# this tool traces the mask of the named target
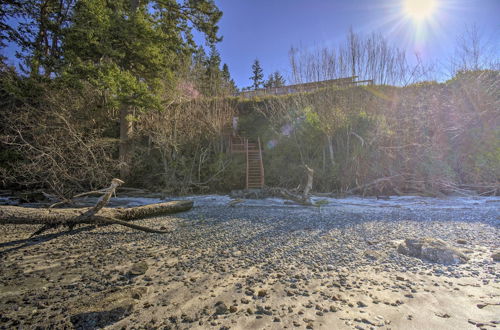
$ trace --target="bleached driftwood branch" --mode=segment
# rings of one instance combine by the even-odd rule
[[[146,232],[165,233],[165,231],[158,230],[130,223],[127,221],[153,216],[176,213],[191,209],[193,205],[193,201],[174,201],[129,208],[105,208],[115,191],[114,190],[124,182],[118,179],[113,179],[111,184],[104,194],[98,201],[94,207],[88,208],[69,208],[65,209],[45,208],[41,209],[35,208],[29,208],[14,206],[0,206],[0,224],[29,224],[42,225],[42,227],[31,236],[37,235],[50,228],[61,226],[68,226],[71,230],[75,225],[84,224],[117,224]]]

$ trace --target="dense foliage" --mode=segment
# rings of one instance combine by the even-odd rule
[[[431,194],[464,192],[469,189],[489,193],[497,193],[500,174],[500,73],[496,71],[462,72],[446,83],[426,82],[403,87],[379,86],[370,85],[346,88],[328,88],[309,93],[267,98],[244,103],[245,108],[251,107],[257,109],[259,114],[250,114],[242,122],[244,131],[260,135],[267,145],[264,155],[267,185],[293,187],[304,180],[304,164],[312,166],[316,172],[315,190],[364,193],[420,193]]]
[[[201,98],[169,105],[162,111],[149,111],[138,115],[132,140],[133,148],[132,174],[128,182],[137,186],[174,193],[225,191],[244,187],[244,158],[240,155],[231,155],[226,151],[232,116],[239,115],[239,134],[255,138],[259,136],[263,142],[267,186],[295,187],[304,180],[304,163],[315,169],[315,191],[380,194],[391,193],[414,193],[437,194],[473,190],[485,193],[497,193],[500,170],[499,90],[500,76],[498,71],[463,72],[445,83],[422,83],[404,87],[378,86],[362,86],[346,88],[328,88],[308,93],[266,97],[262,99],[217,98]],[[3,104],[2,131],[11,133],[3,136],[2,168],[5,185],[47,186],[60,192],[97,185],[117,174],[118,126],[112,108],[107,107],[107,97],[89,83],[79,90],[35,84],[30,79],[20,79],[11,71],[3,71]]]
[[[404,59],[398,49],[388,48],[381,56],[376,44],[386,45],[386,41],[376,36],[361,40],[351,31],[348,36],[349,51],[360,56],[351,66],[332,66],[350,52],[323,52],[331,61],[315,61],[323,58],[292,53],[292,68],[296,82],[343,77],[351,72],[379,83],[405,81],[398,87],[383,85],[323,88],[314,92],[249,99],[232,96],[237,90],[227,65],[222,63],[216,45],[219,40],[217,24],[222,14],[211,0],[160,1],[48,0],[13,1],[6,2],[0,13],[0,47],[13,42],[20,48],[21,73],[3,63],[0,67],[0,175],[4,188],[41,188],[66,195],[104,185],[113,177],[119,176],[131,185],[173,193],[224,191],[244,187],[244,158],[227,152],[233,116],[239,116],[239,134],[263,140],[266,184],[272,186],[295,187],[303,181],[305,164],[315,169],[315,191],[373,193],[443,193],[475,190],[484,193],[498,193],[500,170],[500,76],[498,70],[462,70],[446,83],[427,82],[409,85],[418,70],[411,70],[411,76],[405,76]],[[285,80],[278,71],[265,81],[260,63],[256,60],[252,68],[253,89],[283,87]],[[381,57],[394,59],[389,71],[377,70]],[[194,41],[193,29],[204,35],[208,52]],[[326,68],[316,65],[324,62],[329,64]]]

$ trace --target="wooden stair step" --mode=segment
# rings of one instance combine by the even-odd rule
[[[262,158],[262,152],[261,147],[260,140],[250,140],[241,136],[231,138],[232,145],[231,148],[231,152],[242,152],[246,153],[246,188],[262,188],[264,181],[264,176]]]

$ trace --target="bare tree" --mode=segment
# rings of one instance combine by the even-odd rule
[[[292,47],[289,52],[292,80],[296,83],[312,82],[352,76],[356,76],[361,80],[373,80],[376,84],[393,85],[408,85],[429,76],[431,67],[423,63],[417,53],[414,65],[409,63],[405,50],[392,45],[379,33],[373,33],[367,36],[356,34],[351,27],[344,42],[335,47],[325,47],[310,51]]]
[[[106,128],[110,114],[103,110],[103,97],[93,88],[84,83],[79,91],[71,89],[54,90],[45,85],[37,86],[33,89],[43,88],[35,100],[20,100],[2,108],[0,119],[5,129],[0,138],[1,146],[17,156],[0,168],[0,172],[5,184],[13,184],[26,188],[46,188],[60,196],[67,196],[77,191],[84,191],[98,186],[112,178],[118,166],[112,156],[116,151],[116,140],[103,137],[103,132]]]
[[[475,24],[470,25],[465,25],[465,26],[461,34],[457,36],[454,54],[450,60],[450,72],[452,76],[461,71],[475,71],[489,69],[497,70],[500,69],[500,59],[498,56],[499,49],[498,42],[492,39],[488,40]],[[496,35],[492,38],[498,38]]]
[[[147,136],[149,144],[148,153],[153,152],[158,154],[160,172],[154,173],[148,173],[146,176],[157,175],[163,187],[177,187],[177,189],[187,189],[191,186],[196,186],[211,180],[213,176],[222,172],[227,164],[223,162],[216,164],[217,169],[206,170],[208,165],[214,163],[217,156],[224,152],[226,140],[224,135],[226,129],[230,124],[235,112],[229,101],[222,98],[200,98],[168,105],[164,111],[152,112],[142,114],[138,123],[138,133]],[[135,164],[141,168],[147,164]]]

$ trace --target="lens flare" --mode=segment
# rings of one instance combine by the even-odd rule
[[[435,10],[436,6],[436,0],[405,0],[404,5],[404,10],[406,15],[410,17],[416,21],[420,21],[429,19],[433,14]]]

